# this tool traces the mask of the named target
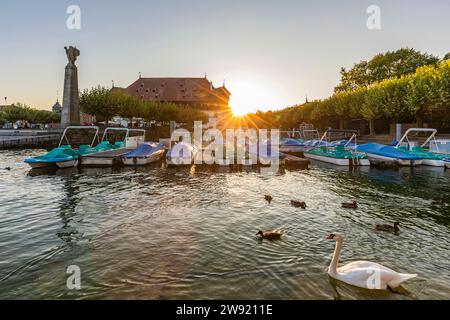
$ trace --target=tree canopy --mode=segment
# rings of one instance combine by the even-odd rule
[[[172,120],[180,123],[191,124],[195,121],[204,121],[208,119],[204,112],[188,106],[181,106],[171,103],[163,103],[152,101],[139,100],[123,92],[117,91],[111,91],[110,89],[98,86],[90,89],[85,89],[80,96],[80,107],[83,112],[96,116],[98,122],[109,121],[115,116],[120,116],[128,119],[132,122],[134,118],[142,118],[150,123],[154,122],[158,123],[167,124]]]
[[[21,120],[36,124],[42,124],[55,123],[60,121],[60,117],[59,114],[44,110],[33,109],[26,105],[19,103],[12,104],[14,105],[3,107],[0,111],[0,123],[9,122],[15,122]]]
[[[404,75],[414,73],[418,67],[429,65],[436,65],[439,61],[438,57],[409,48],[403,48],[396,51],[389,51],[385,53],[376,54],[370,61],[361,61],[348,70],[345,68],[341,68],[341,80],[339,85],[335,87],[335,92],[340,92],[357,89],[362,87],[366,87],[376,82],[391,78],[398,78]]]
[[[420,67],[413,73],[394,78],[386,79],[361,88],[335,93],[330,97],[322,100],[318,100],[282,110],[267,113],[259,112],[249,115],[249,123],[253,123],[261,128],[266,127],[287,129],[297,127],[302,122],[314,123],[318,128],[337,127],[345,128],[351,119],[364,119],[368,121],[371,133],[374,133],[374,121],[379,119],[391,123],[395,123],[415,120],[420,127],[425,118],[438,122],[443,126],[450,126],[450,60],[444,60],[436,66],[432,65]]]

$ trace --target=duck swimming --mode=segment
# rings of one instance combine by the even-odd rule
[[[307,206],[305,202],[298,201],[292,200],[291,201],[291,205],[294,207],[299,208],[306,209]]]
[[[264,197],[266,201],[270,204],[273,199],[273,197],[269,195],[265,195],[265,197]]]
[[[342,208],[355,209],[359,208],[358,207],[358,205],[356,201],[354,201],[350,203],[342,203]]]
[[[368,261],[355,261],[338,268],[339,260],[344,239],[341,235],[331,234],[326,237],[326,239],[336,241],[336,245],[332,260],[327,273],[333,278],[351,285],[372,290],[384,290],[390,288],[396,288],[402,283],[410,279],[417,277],[417,274],[409,274],[399,273],[391,269],[377,263]]]
[[[276,230],[268,231],[260,231],[255,235],[258,235],[263,239],[277,240],[280,239],[283,234],[281,230],[274,229]]]
[[[395,222],[393,225],[385,224],[376,224],[375,226],[375,230],[379,231],[394,232],[396,233],[400,231],[399,227],[400,223],[399,222]]]

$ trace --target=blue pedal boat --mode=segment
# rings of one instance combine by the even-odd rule
[[[151,142],[147,142],[140,145],[134,150],[123,155],[122,160],[124,165],[129,166],[142,166],[150,164],[161,160],[164,154],[165,150],[165,146],[160,143]]]
[[[369,160],[382,161],[392,162],[398,165],[403,166],[412,166],[421,165],[424,159],[419,156],[407,153],[400,150],[395,147],[376,143],[369,143],[357,146],[356,149],[358,152],[362,152],[367,154]]]

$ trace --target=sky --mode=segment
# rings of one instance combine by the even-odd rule
[[[49,109],[56,102],[58,89],[61,101],[66,60],[64,46],[74,45],[82,51],[77,63],[80,89],[99,85],[110,86],[113,80],[117,86],[126,87],[137,79],[140,71],[143,77],[202,77],[206,73],[217,87],[224,82],[232,94],[231,106],[242,111],[278,109],[304,102],[307,95],[309,100],[324,98],[330,95],[340,79],[339,70],[343,66],[348,68],[362,59],[369,59],[377,53],[409,47],[443,57],[450,49],[450,1],[446,0],[321,0],[312,1],[290,0],[126,0],[39,0],[0,0],[0,104],[4,104],[4,97],[8,97],[7,103],[21,102],[40,109]],[[66,11],[70,5],[78,5],[81,10],[81,30],[69,30],[65,23],[70,16]],[[366,24],[369,15],[366,11],[370,5],[377,5],[381,11],[381,30],[370,30]]]

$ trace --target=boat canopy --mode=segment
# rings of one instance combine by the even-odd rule
[[[66,145],[54,149],[48,153],[47,154],[36,157],[28,158],[24,161],[27,163],[52,163],[68,161],[77,156],[77,153],[68,146],[64,146]]]
[[[399,159],[404,160],[420,160],[423,159],[415,155],[406,153],[394,147],[376,143],[369,143],[367,144],[356,146],[356,150],[360,152],[364,152],[369,154],[373,154],[386,157]]]
[[[134,150],[125,154],[123,157],[126,158],[141,158],[146,157],[157,151],[164,150],[165,148],[163,144],[157,143],[145,143],[140,145]]]
[[[304,146],[304,143],[296,139],[290,138],[285,138],[280,144],[280,145],[293,146]]]

